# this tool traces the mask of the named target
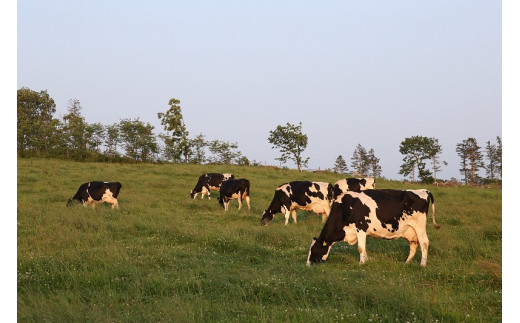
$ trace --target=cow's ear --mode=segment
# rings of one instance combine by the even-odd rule
[[[313,241],[316,241],[318,239],[315,237],[313,237]]]

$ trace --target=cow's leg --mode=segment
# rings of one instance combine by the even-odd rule
[[[225,200],[224,202],[224,206],[226,212],[227,211],[229,206],[229,200]]]
[[[248,208],[249,211],[251,207],[250,206],[250,197],[247,195],[245,198]]]
[[[240,210],[242,206],[242,194],[239,192],[237,200],[238,200],[238,204],[239,204],[238,210]]]
[[[289,218],[291,213],[291,211],[286,209],[285,216],[285,225],[288,225]]]
[[[328,214],[326,213],[322,213],[322,223],[325,223],[328,216]]]
[[[408,241],[410,246],[410,250],[409,255],[406,261],[406,263],[410,263],[414,256],[416,252],[418,244],[418,239],[417,235],[415,231],[412,227],[408,227],[408,229],[404,232],[403,237],[404,238]]]
[[[366,232],[361,230],[360,229],[358,233],[357,231],[358,249],[358,251],[360,255],[360,260],[359,264],[364,264],[368,258],[366,250]]]
[[[428,248],[429,244],[429,240],[426,233],[426,215],[425,215],[418,218],[417,223],[414,227],[414,228],[416,232],[419,244],[421,248],[422,257],[421,258],[421,266],[426,268],[427,260]]]
[[[207,193],[208,195],[208,191],[204,185],[201,190],[201,198],[202,200]],[[209,195],[208,198],[209,200]]]
[[[297,214],[296,210],[292,210],[291,213],[291,215],[295,224],[297,224]]]

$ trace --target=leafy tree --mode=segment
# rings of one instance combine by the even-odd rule
[[[100,154],[101,152],[101,147],[104,141],[105,133],[105,127],[100,123],[95,123],[91,124],[86,124],[85,128],[86,142],[87,146],[87,150],[93,153]]]
[[[17,91],[17,148],[19,156],[24,156],[28,152],[34,152],[36,155],[47,154],[54,150],[58,144],[59,139],[57,130],[60,124],[59,120],[53,118],[56,108],[55,102],[46,91],[37,92],[25,87],[23,87]]]
[[[429,143],[431,144],[432,157],[431,155],[433,174],[434,182],[437,182],[437,176],[436,176],[438,172],[442,171],[441,165],[442,163],[445,167],[449,164],[445,161],[440,161],[440,155],[442,152],[442,147],[439,143],[437,138],[430,138],[433,140]]]
[[[87,150],[86,133],[86,123],[84,118],[81,113],[82,108],[79,99],[70,99],[67,107],[68,113],[62,117],[64,123],[63,134],[66,145],[66,156],[78,159],[82,159],[85,158]]]
[[[367,176],[369,171],[369,165],[368,154],[365,148],[360,144],[358,144],[355,149],[353,153],[353,155],[351,159],[351,165],[354,170],[354,174],[357,176]]]
[[[141,161],[146,162],[155,160],[155,154],[157,154],[159,150],[155,136],[153,132],[154,127],[148,123],[144,123],[138,118],[134,120],[126,119],[121,120],[119,126],[121,138],[124,145],[125,151],[127,156],[137,161]]]
[[[420,136],[413,136],[401,142],[399,150],[401,154],[405,155],[399,173],[405,176],[411,175],[412,181],[415,181],[415,168],[418,168],[418,176],[422,182],[429,183],[433,182],[433,178],[430,170],[426,169],[426,165],[425,160],[431,159],[438,152],[434,149],[435,138],[431,138]]]
[[[477,183],[478,177],[479,179],[478,173],[479,169],[484,167],[483,156],[480,150],[482,148],[478,144],[475,138],[470,137],[458,144],[456,150],[459,156],[462,160],[461,165],[464,167],[460,170],[464,177],[465,182]]]
[[[187,164],[192,153],[191,149],[190,140],[188,139],[189,133],[186,128],[183,118],[179,100],[172,98],[169,102],[170,108],[164,113],[158,113],[158,117],[161,121],[161,123],[166,131],[171,131],[171,134],[162,135],[162,138],[165,144],[165,158],[177,161],[179,157],[183,157],[185,163]]]
[[[118,151],[117,150],[119,144],[121,140],[120,137],[119,124],[115,123],[114,124],[106,126],[105,127],[105,133],[106,135],[104,139],[105,149],[105,154],[110,157],[114,157],[119,155]]]
[[[237,151],[238,147],[237,143],[232,143],[218,140],[214,140],[208,143],[209,150],[213,155],[213,162],[217,164],[228,164],[237,163],[242,157],[241,151]]]
[[[498,171],[498,175],[502,180],[502,141],[500,136],[497,136],[496,138],[497,142],[496,153],[496,157],[495,155],[497,166]]]
[[[495,174],[497,171],[497,167],[495,158],[496,152],[496,145],[490,143],[492,142],[488,141],[486,143],[486,149],[485,147],[486,155],[488,160],[488,164],[485,166],[486,172],[487,177],[492,180],[495,179]]]
[[[379,164],[380,159],[375,156],[375,154],[374,149],[371,148],[368,153],[367,156],[367,160],[369,168],[369,169],[372,173],[372,177],[376,178],[377,177],[381,177],[382,170],[380,165]]]
[[[343,174],[348,172],[348,168],[346,163],[342,155],[339,155],[336,160],[334,166],[334,172],[337,173]]]
[[[193,152],[193,161],[198,164],[200,164],[204,163],[205,159],[205,152],[206,154],[205,148],[207,147],[207,143],[205,139],[205,136],[201,133],[193,139],[191,140],[191,144]]]
[[[304,159],[302,156],[303,151],[306,149],[308,141],[307,135],[302,133],[302,125],[300,121],[298,127],[289,123],[285,126],[278,125],[276,129],[270,132],[268,139],[268,142],[273,145],[272,149],[277,148],[279,149],[282,155],[275,159],[284,163],[288,160],[293,160],[296,164],[299,171],[301,171],[301,167],[306,167],[308,163],[309,158]]]

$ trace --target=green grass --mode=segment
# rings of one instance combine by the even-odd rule
[[[62,160],[18,159],[17,279],[18,297],[18,321],[218,321],[263,322],[406,321],[502,321],[502,221],[501,190],[467,187],[441,187],[405,184],[395,181],[377,180],[377,187],[402,189],[427,188],[435,195],[436,220],[443,228],[434,230],[429,216],[427,230],[430,241],[427,268],[420,267],[420,249],[411,265],[403,263],[408,254],[408,243],[402,239],[389,241],[367,238],[368,262],[360,267],[356,246],[339,243],[334,246],[326,263],[308,268],[305,264],[312,237],[318,236],[322,228],[321,218],[309,212],[298,212],[298,223],[285,226],[282,214],[276,215],[272,224],[266,227],[259,226],[262,211],[268,206],[277,185],[294,180],[335,181],[341,177],[334,174],[238,166],[173,165],[82,163]],[[199,175],[206,172],[233,172],[237,178],[248,178],[251,183],[251,212],[245,206],[237,213],[237,202],[233,200],[227,213],[219,205],[214,191],[212,200],[189,200],[188,195]],[[74,195],[80,184],[91,180],[120,181],[123,185],[119,196],[120,210],[112,210],[105,204],[94,209],[81,206],[65,207],[66,201]]]

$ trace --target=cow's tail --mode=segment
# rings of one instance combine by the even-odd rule
[[[428,191],[428,202],[431,202],[432,210],[432,214],[433,224],[435,229],[440,229],[440,225],[437,224],[435,218],[435,211],[434,198],[431,192]]]

